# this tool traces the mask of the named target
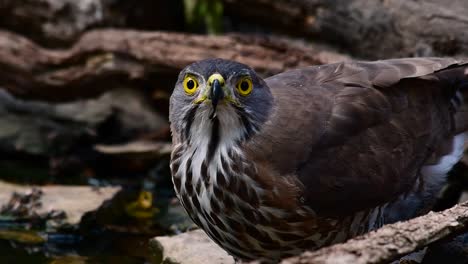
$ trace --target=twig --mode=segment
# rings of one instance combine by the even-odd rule
[[[283,260],[282,264],[304,264],[309,263],[320,264],[331,263],[329,264],[351,263],[355,264],[372,263],[388,263],[436,241],[461,234],[468,229],[468,202],[461,204],[441,212],[432,212],[414,219],[408,221],[387,225],[377,230],[350,240],[342,244],[339,244],[324,248],[314,252],[306,252],[299,256]]]

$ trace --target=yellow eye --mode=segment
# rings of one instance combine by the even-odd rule
[[[237,83],[236,87],[240,95],[245,96],[249,95],[252,92],[253,86],[252,80],[248,77],[244,77]]]
[[[194,76],[188,75],[187,75],[184,80],[183,83],[184,91],[189,95],[193,95],[197,89],[199,85],[198,82]]]

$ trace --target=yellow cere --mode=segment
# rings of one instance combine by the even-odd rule
[[[215,73],[211,75],[208,79],[208,85],[211,86],[212,86],[214,80],[218,80],[221,86],[224,86],[225,81],[222,75],[218,73]]]
[[[194,76],[190,75],[188,75],[184,78],[183,85],[184,91],[189,95],[193,95],[196,91],[199,85],[197,80]]]
[[[245,77],[241,79],[237,82],[236,88],[241,96],[247,96],[251,93],[253,89],[253,85],[252,81],[250,77]]]
[[[215,80],[217,79],[221,85],[222,86],[224,86],[225,82],[225,81],[221,74],[217,73],[214,73],[209,77],[207,82],[210,89],[213,87],[211,87],[214,81]],[[193,102],[196,104],[199,104],[203,102],[205,102],[208,97],[207,94],[203,94]],[[205,91],[209,92],[209,88]]]
[[[225,80],[222,75],[218,73],[211,74],[207,81],[207,86],[211,89],[207,89],[192,103],[196,104],[205,103],[208,98],[208,94],[212,88],[212,87],[214,80],[218,80],[220,84],[223,88],[225,92],[225,93],[224,101],[238,106],[240,105],[238,101],[232,97],[231,93],[224,87],[225,85]],[[241,80],[246,80],[246,82],[248,82],[250,87],[250,91],[247,92],[247,94],[241,94],[245,96],[247,95],[251,92],[252,86],[252,82],[250,78],[246,77]],[[238,85],[236,87],[240,85],[238,83]]]

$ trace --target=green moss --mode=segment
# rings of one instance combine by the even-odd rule
[[[221,0],[184,0],[184,4],[186,24],[193,30],[201,27],[205,29],[208,34],[218,34],[222,32],[223,5]]]
[[[0,239],[8,240],[10,241],[14,241],[26,244],[41,244],[45,242],[45,239],[42,237],[37,233],[33,231],[28,231],[6,230],[0,230]]]

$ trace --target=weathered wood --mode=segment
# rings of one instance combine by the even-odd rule
[[[453,237],[467,231],[468,227],[468,202],[461,204],[441,212],[432,212],[426,215],[404,222],[400,222],[385,226],[375,231],[353,239],[349,240],[343,244],[339,244],[324,248],[314,252],[306,252],[299,256],[287,259],[282,261],[283,264],[304,264],[309,263],[320,264],[328,263],[332,264],[349,263],[357,264],[364,263],[387,263],[428,245],[432,243],[449,237]]]
[[[224,0],[226,14],[253,23],[261,24],[275,30],[279,29],[290,34],[306,35],[312,37],[315,42],[319,40],[334,44],[351,53],[355,56],[373,59],[412,56],[452,56],[468,54],[468,3],[463,0],[448,1],[440,0],[411,1],[403,0],[387,0],[383,1],[365,0],[284,0],[273,1],[263,0]]]
[[[63,50],[52,50],[43,48],[18,35],[0,30],[0,85],[16,96],[26,98],[33,98],[54,101],[70,100],[98,95],[104,91],[127,84],[140,84],[150,81],[148,85],[170,91],[179,71],[188,64],[201,59],[217,57],[235,60],[249,65],[262,74],[266,75],[280,72],[292,68],[309,65],[328,63],[344,60],[345,56],[316,47],[284,39],[246,35],[208,36],[161,32],[149,32],[118,30],[97,30],[85,34],[73,47]]]
[[[115,1],[109,0],[0,0],[0,27],[25,35],[37,42],[48,47],[62,46],[74,42],[83,32],[92,28],[103,27],[121,27],[151,30],[182,30],[184,26],[183,1],[123,0]]]
[[[364,0],[280,0],[276,1],[260,0],[223,0],[225,13],[230,19],[230,24],[235,25],[241,23],[259,24],[268,27],[267,31],[279,31],[291,35],[311,37],[314,42],[323,41],[342,48],[356,56],[371,59],[420,55],[429,56],[452,56],[468,54],[468,6],[464,0],[445,1],[441,0],[408,1],[404,0],[388,0],[384,1]],[[25,35],[48,46],[55,46],[73,42],[87,29],[99,27],[123,27],[150,30],[164,29],[169,30],[183,30],[184,24],[182,1],[160,1],[142,0],[137,2],[129,0],[116,1],[98,0],[75,1],[71,0],[1,0],[0,5],[0,26]]]

